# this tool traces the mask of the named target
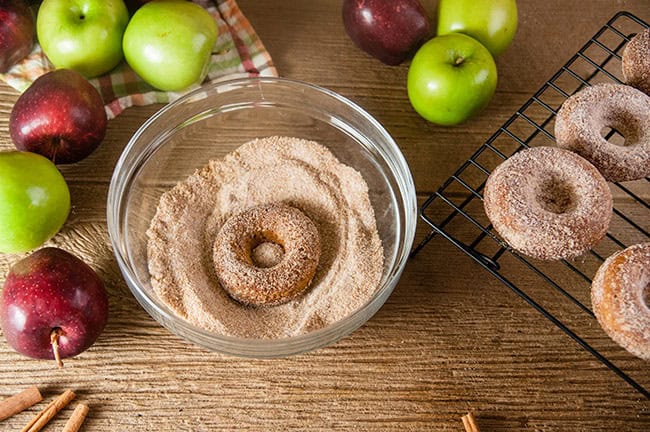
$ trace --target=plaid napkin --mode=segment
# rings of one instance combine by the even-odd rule
[[[270,56],[250,23],[241,12],[235,0],[193,0],[198,4],[205,8],[213,17],[218,27],[219,34],[212,53],[207,80],[216,81],[242,77],[265,76],[278,76]],[[197,87],[187,89],[181,92],[165,92],[157,90],[146,84],[124,61],[111,72],[90,80],[100,93],[105,103],[105,107],[108,118],[112,119],[131,106],[141,106],[157,103],[169,103]],[[38,77],[54,68],[36,43],[34,48],[28,57],[12,67],[6,74],[0,74],[0,78],[21,93]]]

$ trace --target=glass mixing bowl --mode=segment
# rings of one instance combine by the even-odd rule
[[[408,166],[396,143],[377,120],[351,101],[331,91],[311,84],[280,78],[247,78],[209,84],[188,94],[163,108],[149,119],[132,137],[116,165],[109,189],[107,207],[108,230],[118,264],[129,288],[138,301],[150,315],[169,330],[191,342],[215,351],[241,356],[262,358],[292,355],[329,345],[360,327],[384,304],[397,282],[405,265],[414,238],[417,215],[415,189]],[[219,159],[249,140],[272,135],[291,136],[315,141],[327,147],[343,163],[358,170],[367,182],[385,257],[383,272],[378,289],[367,303],[351,315],[326,327],[298,336],[279,339],[245,339],[213,333],[193,325],[178,316],[158,298],[151,285],[147,262],[147,230],[162,194],[212,159]]]

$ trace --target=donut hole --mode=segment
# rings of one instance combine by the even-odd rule
[[[269,268],[273,267],[281,262],[285,254],[285,249],[278,237],[272,232],[263,231],[255,234],[252,240],[250,255],[252,263],[254,266],[262,268]]]
[[[616,129],[606,126],[601,129],[600,134],[603,138],[611,144],[623,147],[627,144],[624,136],[619,132]]]
[[[618,146],[624,147],[636,145],[639,141],[639,132],[641,128],[641,125],[638,118],[626,111],[619,111],[611,114],[605,121],[603,126],[600,131],[600,135],[611,144]]]
[[[553,175],[540,182],[535,195],[539,205],[546,211],[556,214],[562,214],[571,211],[576,205],[576,195],[573,186],[563,179],[557,176]]]

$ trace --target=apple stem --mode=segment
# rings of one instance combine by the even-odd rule
[[[461,56],[457,57],[454,63],[455,66],[457,66],[463,63],[465,59]]]
[[[62,332],[60,328],[56,328],[52,330],[50,335],[50,339],[55,359],[59,368],[63,368],[63,363],[60,356],[59,347],[59,338]]]

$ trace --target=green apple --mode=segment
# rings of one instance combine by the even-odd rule
[[[53,163],[48,159],[36,153],[11,151],[13,152],[0,152],[0,253],[22,253],[38,247],[57,233],[67,218],[70,207],[70,194],[65,180]]]
[[[213,48],[217,38],[217,28],[214,20],[206,10],[194,3],[181,0],[155,0],[140,7],[131,18],[124,35],[123,48],[127,62],[140,77],[155,88],[167,91],[178,91],[202,82],[207,74]]]
[[[495,56],[501,54],[511,43],[516,33],[518,21],[516,0],[440,0],[438,4],[438,13],[437,34],[442,35],[457,32],[471,36],[480,42]]]
[[[455,125],[467,120],[487,105],[494,93],[497,82],[497,69],[493,58],[489,51],[475,39],[460,33],[454,33],[433,38],[423,45],[416,53],[408,70],[407,83],[408,97],[415,110],[427,120],[440,125]]]
[[[51,62],[58,68],[67,68],[75,70],[88,78],[99,76],[113,69],[123,59],[122,46],[122,36],[129,20],[128,12],[123,0],[43,0],[37,15],[37,36],[43,50]]]

